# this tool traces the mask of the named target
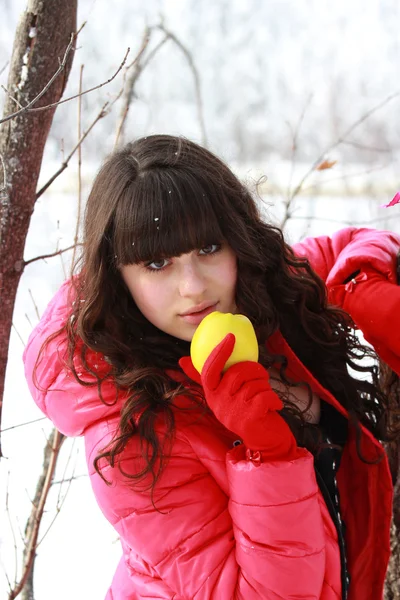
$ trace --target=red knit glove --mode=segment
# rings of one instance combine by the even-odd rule
[[[365,339],[373,345],[378,355],[396,371],[400,374],[400,287],[388,281],[386,277],[373,269],[364,269],[348,283],[331,287],[329,291],[329,300],[334,304],[341,307],[348,312],[359,329],[363,332]]]
[[[293,460],[297,453],[297,447],[295,439],[289,427],[277,411],[283,409],[283,403],[270,386],[268,373],[260,363],[247,361],[232,365],[222,376],[222,370],[233,350],[235,343],[235,338],[234,334],[228,334],[224,339],[212,352],[205,363],[200,377],[189,356],[180,359],[179,364],[186,375],[203,386],[206,400],[209,406],[219,421],[229,430],[236,433],[243,441],[246,447],[252,450],[262,451],[263,460]]]

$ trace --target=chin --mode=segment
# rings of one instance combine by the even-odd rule
[[[194,334],[194,332],[190,333],[192,334],[181,335],[179,336],[175,336],[182,340],[187,342],[191,342],[193,338]]]

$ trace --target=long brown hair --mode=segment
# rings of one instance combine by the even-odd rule
[[[86,205],[83,251],[75,281],[78,298],[85,302],[75,302],[66,328],[69,340],[70,367],[80,382],[72,360],[78,347],[84,361],[87,349],[103,353],[107,358],[116,385],[130,392],[121,412],[118,434],[111,443],[95,460],[97,470],[100,458],[106,459],[113,467],[131,437],[139,434],[145,465],[141,472],[128,476],[137,481],[150,473],[154,484],[160,473],[174,430],[173,400],[182,390],[182,386],[167,375],[166,369],[177,369],[177,359],[189,353],[189,344],[160,331],[143,316],[136,306],[119,272],[119,266],[179,255],[207,245],[226,241],[237,255],[238,273],[236,299],[238,311],[248,316],[256,328],[261,348],[261,362],[269,367],[275,359],[265,350],[265,340],[279,328],[300,360],[349,412],[354,423],[363,422],[380,440],[390,437],[386,421],[388,407],[386,398],[379,389],[376,366],[360,365],[359,359],[373,356],[372,351],[361,344],[353,333],[351,319],[343,311],[328,305],[325,286],[306,260],[297,257],[285,242],[281,229],[262,221],[255,199],[224,163],[209,151],[186,139],[164,135],[154,135],[134,142],[114,153],[105,161],[96,178]],[[301,444],[308,445],[304,414],[286,397],[283,413]],[[160,413],[167,423],[166,440],[158,440],[153,428]],[[348,371],[369,374],[369,380],[359,380]],[[283,376],[285,360],[281,357]]]

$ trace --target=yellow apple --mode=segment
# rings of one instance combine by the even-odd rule
[[[191,344],[190,353],[193,364],[199,373],[200,373],[208,357],[214,348],[225,338],[228,333],[234,333],[236,341],[232,354],[225,365],[224,371],[234,364],[244,361],[252,361],[257,362],[259,353],[258,343],[254,329],[249,319],[243,315],[227,313],[222,313],[215,311],[206,316],[201,322],[195,332]]]

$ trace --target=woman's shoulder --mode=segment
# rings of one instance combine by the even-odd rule
[[[78,381],[68,364],[68,334],[65,326],[71,312],[76,295],[72,279],[65,281],[46,308],[40,321],[31,333],[23,355],[26,379],[33,398],[39,407],[61,432],[70,436],[80,436],[95,420],[106,419],[120,410],[123,400],[123,393],[118,394],[115,384],[111,377],[107,378],[100,385],[97,378],[84,369],[80,357],[81,342],[77,342],[73,359],[76,374],[84,381],[84,385]],[[86,357],[92,369],[96,369],[102,377],[110,367],[102,354],[90,351]]]

